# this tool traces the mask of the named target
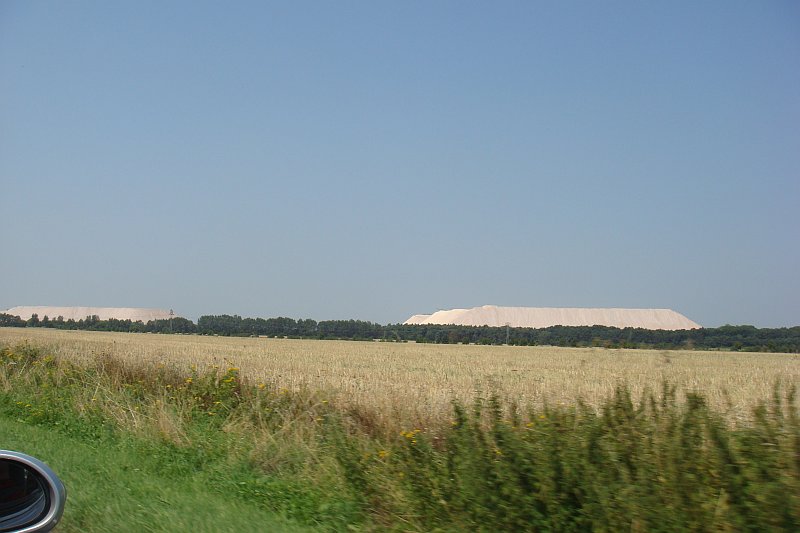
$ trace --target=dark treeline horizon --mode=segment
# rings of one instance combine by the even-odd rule
[[[28,321],[8,314],[0,314],[0,327],[42,327],[59,329],[143,333],[164,333],[309,339],[356,340],[450,344],[468,344],[529,346],[544,345],[571,347],[584,347],[717,350],[800,353],[800,326],[777,328],[758,328],[748,325],[726,326],[688,330],[651,330],[639,328],[621,328],[606,326],[553,326],[544,328],[440,325],[381,324],[359,320],[330,320],[296,319],[284,317],[268,318],[243,318],[238,315],[206,315],[199,317],[196,323],[183,317],[144,322],[118,319],[101,320],[96,316],[89,316],[81,320],[32,316]]]

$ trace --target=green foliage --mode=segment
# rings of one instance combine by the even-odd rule
[[[762,407],[753,426],[734,430],[707,407],[701,395],[689,394],[685,405],[677,406],[672,389],[657,399],[653,394],[638,404],[632,401],[627,390],[620,387],[599,413],[579,406],[531,412],[523,419],[513,414],[507,418],[497,396],[476,400],[471,413],[456,405],[454,426],[435,442],[423,433],[405,439],[406,452],[401,454],[409,473],[408,490],[415,495],[419,511],[437,526],[459,529],[542,530],[569,531],[634,529],[652,531],[714,530],[795,531],[800,528],[800,472],[797,462],[800,431],[794,407],[794,389],[790,389],[783,401],[777,393],[771,408]]]
[[[167,457],[155,457],[143,452],[138,443],[123,439],[107,439],[98,441],[70,436],[41,425],[33,425],[0,416],[0,432],[4,447],[25,452],[41,458],[56,471],[67,487],[68,497],[64,515],[56,531],[60,533],[90,533],[191,532],[196,533],[289,532],[312,531],[311,527],[303,527],[240,499],[235,493],[219,491],[211,487],[203,476],[161,469]]]
[[[19,316],[15,316],[4,313],[0,313],[0,327],[26,327],[26,322],[22,320]]]

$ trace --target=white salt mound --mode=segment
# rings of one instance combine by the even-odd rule
[[[65,321],[71,319],[78,321],[95,315],[101,320],[113,319],[139,321],[146,323],[151,320],[156,320],[173,318],[178,315],[171,315],[169,310],[142,308],[82,307],[22,306],[17,306],[2,312],[14,316],[18,316],[23,320],[27,320],[36,313],[40,321],[46,316],[53,321],[61,315]]]
[[[623,328],[628,327],[655,330],[672,330],[697,329],[703,327],[680,314],[668,309],[629,309],[607,308],[544,308],[522,307],[502,307],[488,305],[469,309],[440,310],[430,315],[415,315],[408,319],[404,324],[429,324],[502,327],[507,325],[515,327],[544,328],[557,325],[568,326],[592,326],[597,325]]]

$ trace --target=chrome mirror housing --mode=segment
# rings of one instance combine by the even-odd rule
[[[55,473],[43,462],[31,456],[17,452],[0,450],[0,533],[25,533],[44,532],[52,530],[61,518],[66,500],[66,489]]]

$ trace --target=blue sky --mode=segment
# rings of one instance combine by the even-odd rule
[[[205,314],[363,319],[387,323],[439,309],[489,304],[525,306],[671,308],[704,325],[745,324],[770,327],[800,325],[800,7],[796,2],[232,2],[68,2],[7,1],[0,3],[0,308],[22,305],[160,306],[192,318]]]

